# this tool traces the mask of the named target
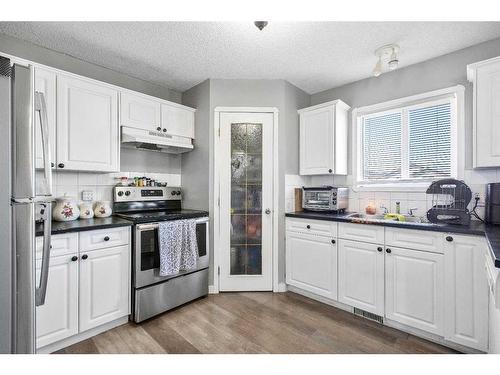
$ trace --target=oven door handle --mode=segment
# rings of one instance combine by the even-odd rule
[[[159,224],[157,221],[156,223],[140,224],[139,224],[136,226],[137,230],[141,231],[145,230],[149,230],[158,228]],[[209,218],[207,217],[196,218],[196,223],[199,224],[207,223],[209,222]]]

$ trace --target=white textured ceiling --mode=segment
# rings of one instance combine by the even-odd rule
[[[369,77],[376,61],[373,51],[384,44],[397,43],[401,46],[400,67],[419,62],[485,41],[500,37],[500,22],[289,22],[271,22],[263,31],[259,31],[251,22],[21,22],[0,22],[0,32],[148,81],[157,83],[182,92],[208,78],[285,79],[309,93],[313,93]]]

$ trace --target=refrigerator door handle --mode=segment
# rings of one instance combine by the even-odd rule
[[[52,174],[51,161],[50,138],[46,105],[45,98],[43,93],[36,91],[35,94],[35,111],[39,112],[41,131],[42,144],[43,152],[44,174],[46,186],[43,195],[50,196],[52,195]]]
[[[35,289],[35,306],[42,306],[45,302],[46,292],[47,288],[50,258],[51,243],[52,219],[52,203],[50,202],[43,203],[44,207],[44,226],[43,247],[42,260],[40,276],[40,282],[39,286]]]

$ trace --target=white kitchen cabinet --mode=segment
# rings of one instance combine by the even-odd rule
[[[129,314],[129,304],[130,272],[129,261],[130,246],[121,246],[85,252],[81,253],[80,270],[80,294],[79,317],[79,331],[82,332],[120,318]]]
[[[313,235],[304,233],[292,232],[287,232],[286,251],[286,280],[287,284],[294,286],[333,300],[337,300],[337,247],[335,239],[331,237]]]
[[[297,218],[290,218],[286,220],[286,231],[299,232],[304,233],[312,235],[325,236],[336,238],[337,234],[337,223],[335,222]]]
[[[388,319],[425,331],[438,335],[443,336],[444,332],[444,263],[442,254],[392,247],[386,249],[385,260],[385,271],[386,279],[385,283],[386,293],[385,315]]]
[[[488,284],[486,276],[484,253],[488,251],[485,239],[477,236],[471,236],[452,234],[447,234],[445,244],[445,283],[446,293],[445,314],[446,318],[445,327],[445,338],[453,342],[484,351],[488,350]]]
[[[112,172],[119,171],[118,91],[106,85],[97,83],[93,81],[77,78],[72,76],[58,75],[57,80],[57,167],[66,169],[75,170]]]
[[[298,111],[300,120],[300,175],[347,174],[347,143],[348,111],[351,107],[339,100],[333,101],[302,109]]]
[[[385,244],[389,247],[400,247],[439,253],[444,253],[443,246],[444,241],[443,234],[444,233],[421,230],[405,229],[386,227],[385,230]]]
[[[381,316],[384,316],[384,254],[382,245],[339,239],[338,242],[338,300],[341,302]]]
[[[346,223],[338,223],[338,234],[339,238],[351,240],[355,241],[359,241],[378,244],[384,244],[384,227],[380,226],[372,225],[368,224]]]
[[[467,66],[467,72],[468,80],[473,83],[473,167],[496,167],[500,166],[500,128],[498,125],[500,121],[500,107],[497,105],[500,101],[500,57],[495,58],[471,64]]]
[[[134,95],[133,93],[125,92],[120,93],[120,117],[121,125],[126,126],[154,131],[161,131],[161,117],[160,102],[141,95]]]
[[[166,134],[170,135],[190,138],[194,138],[194,122],[195,110],[190,108],[181,107],[168,104],[161,104],[161,125],[163,129],[166,129]]]
[[[36,91],[44,94],[44,96],[46,107],[48,124],[51,158],[52,167],[55,168],[56,152],[56,74],[55,72],[38,67],[36,67],[34,71],[35,92]],[[35,115],[35,156],[36,154],[35,164],[37,169],[43,169],[43,154],[41,130],[40,117],[38,111]]]
[[[74,335],[78,333],[78,265],[76,253],[54,257],[50,259],[49,272],[45,304],[36,308],[36,346],[39,348]],[[41,267],[41,259],[37,259],[36,264],[36,275],[38,281]]]

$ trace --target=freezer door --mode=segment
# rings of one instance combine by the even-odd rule
[[[13,198],[21,200],[35,198],[35,186],[34,143],[35,131],[34,133],[33,118],[34,113],[33,106],[34,97],[33,94],[33,75],[32,68],[16,64],[12,66],[12,138],[13,142],[12,147],[12,192]]]
[[[35,244],[34,221],[34,203],[14,203],[12,207],[14,224],[13,243],[15,251],[15,275],[14,288],[15,292],[14,315],[14,323],[13,327],[14,335],[14,353],[34,353],[35,349]]]

